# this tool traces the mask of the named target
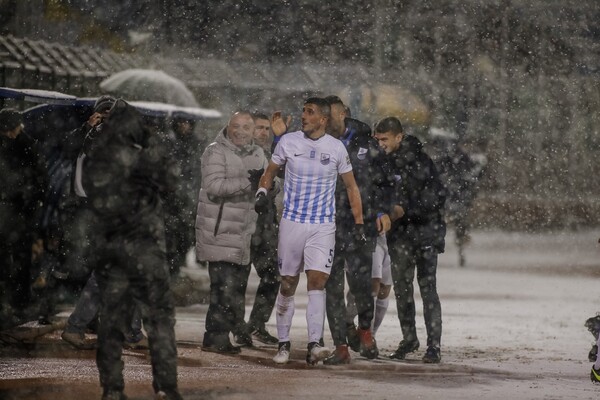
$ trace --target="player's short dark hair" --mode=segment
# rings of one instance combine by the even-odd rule
[[[325,97],[326,102],[327,101],[330,106],[336,104],[341,105],[342,107],[346,107],[345,106],[343,102],[338,96],[334,95],[330,95],[330,96]]]
[[[398,135],[403,133],[403,128],[399,119],[395,117],[386,117],[377,122],[374,127],[374,133],[383,133],[391,131],[394,135]]]
[[[304,101],[304,104],[311,104],[316,105],[321,113],[329,119],[331,115],[331,109],[329,103],[324,98],[316,97],[310,97]]]
[[[270,120],[269,119],[269,117],[264,113],[258,111],[254,111],[256,112],[252,113],[252,116],[255,121],[258,119]]]

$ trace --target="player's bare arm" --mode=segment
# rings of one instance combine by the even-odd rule
[[[272,161],[271,160],[265,171],[261,177],[259,183],[259,191],[262,187],[267,190],[270,190],[273,184],[274,179],[276,176],[280,168],[280,166]]]

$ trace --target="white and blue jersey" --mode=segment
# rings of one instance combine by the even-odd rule
[[[316,140],[309,139],[301,130],[283,135],[276,147],[271,160],[278,165],[286,167],[284,186],[283,218],[296,222],[303,223],[321,224],[335,221],[335,189],[338,175],[353,171],[346,148],[341,141],[327,134]]]

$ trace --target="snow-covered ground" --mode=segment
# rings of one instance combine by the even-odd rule
[[[421,349],[404,361],[393,361],[384,356],[396,347],[401,338],[394,301],[377,336],[381,358],[371,362],[355,354],[352,365],[307,367],[304,361],[306,338],[305,308],[306,292],[302,282],[298,292],[292,334],[293,350],[290,365],[278,366],[271,361],[275,348],[262,346],[243,350],[240,356],[224,356],[200,351],[198,347],[203,334],[206,305],[196,305],[178,309],[176,330],[179,350],[179,382],[185,399],[303,399],[308,398],[353,399],[597,399],[600,395],[600,385],[593,385],[589,380],[590,365],[586,357],[594,338],[583,325],[585,320],[600,310],[597,302],[600,283],[600,229],[570,233],[522,234],[476,231],[467,250],[467,268],[456,267],[456,251],[449,236],[448,251],[439,257],[438,284],[443,312],[442,361],[439,365],[426,365],[419,361],[425,349]],[[17,399],[99,398],[100,392],[92,353],[76,352],[60,341],[58,332],[45,337],[34,350],[25,352],[0,347],[0,398]],[[133,399],[151,398],[149,361],[144,352],[125,352],[126,392]],[[420,298],[417,291],[417,317],[419,337],[424,345],[425,335]],[[258,278],[252,272],[248,298],[252,299]],[[274,333],[276,320],[272,317],[267,327]],[[326,326],[326,343],[331,344]]]

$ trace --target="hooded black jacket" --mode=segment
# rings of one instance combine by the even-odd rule
[[[376,140],[372,137],[370,126],[356,119],[345,118],[346,133],[340,139],[346,147],[353,169],[354,176],[361,195],[365,232],[370,239],[374,248],[377,236],[376,219],[378,213],[390,214],[390,208],[394,201],[394,182],[392,170],[386,160],[385,154],[378,145]],[[348,235],[355,225],[350,203],[345,186],[340,181],[336,186],[336,227],[337,241],[348,242]]]
[[[423,247],[432,246],[440,253],[444,252],[446,228],[443,215],[446,192],[434,163],[424,151],[421,143],[415,136],[405,135],[398,149],[388,156],[395,175],[396,185],[396,204],[400,205],[405,211],[404,216],[393,223],[389,234],[390,242],[399,240]]]
[[[94,138],[87,137],[82,150],[86,155],[82,178],[83,187],[88,197],[88,202],[102,222],[103,233],[109,237],[116,234],[128,237],[150,236],[158,240],[164,240],[164,232],[163,195],[176,189],[178,181],[179,169],[168,153],[168,147],[157,134],[153,134],[145,125],[137,110],[119,99],[104,122],[101,130]]]

